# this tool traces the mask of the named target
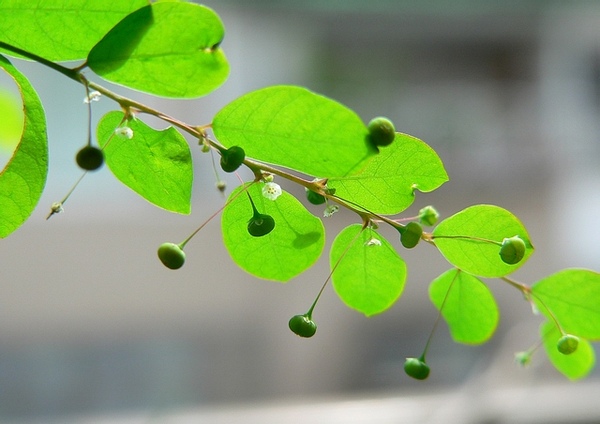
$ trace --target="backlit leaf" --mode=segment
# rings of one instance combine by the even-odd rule
[[[23,131],[19,142],[10,160],[0,175],[0,238],[4,238],[21,226],[28,218],[36,207],[45,185],[48,167],[48,152],[45,113],[38,95],[27,79],[5,58],[0,55],[0,67],[13,78],[19,89],[23,102],[24,116]]]
[[[387,215],[398,214],[411,205],[415,197],[415,191],[428,192],[436,189],[449,179],[442,162],[434,150],[422,141],[409,135],[397,133],[395,140],[389,147],[382,148],[379,154],[369,161],[366,167],[358,173],[344,178],[330,178],[327,187],[336,189],[335,195],[360,205],[372,212]]]
[[[225,81],[229,72],[229,65],[222,50],[219,46],[224,36],[224,28],[219,16],[208,7],[186,2],[159,2],[140,9],[129,15],[111,30],[91,51],[87,59],[88,65],[93,71],[106,80],[131,88],[160,96],[184,98],[194,98],[210,93]]]
[[[583,269],[567,269],[558,272],[534,283],[531,288],[532,299],[539,311],[551,319],[551,314],[557,319],[564,331],[586,339],[595,341],[600,340],[600,274],[594,271]]]
[[[456,342],[468,344],[478,344],[486,342],[495,332],[499,319],[499,311],[493,295],[487,286],[478,278],[457,269],[453,269],[446,272],[434,280],[429,287],[429,295],[432,302],[441,312],[449,327],[451,335]]]
[[[383,312],[392,306],[399,298],[404,288],[407,274],[405,263],[390,243],[374,230],[368,228],[363,230],[361,224],[354,224],[341,231],[335,239],[331,248],[330,257],[330,267],[334,269],[332,277],[333,286],[338,295],[349,307],[357,310],[369,316]]]
[[[358,116],[352,111],[339,103],[300,87],[290,86],[273,86],[249,93],[235,100],[219,111],[215,117],[212,125],[216,138],[226,147],[237,145],[244,149],[248,157],[295,170],[316,177],[340,177],[356,172],[364,166],[366,160],[376,154],[376,150],[366,142],[367,128]]]
[[[260,213],[272,216],[275,222],[275,227],[269,234],[257,238],[249,234],[247,226],[254,213],[248,196],[241,187],[236,188],[229,197],[232,202],[223,210],[222,221],[223,241],[234,262],[248,273],[260,278],[282,282],[286,282],[303,272],[314,264],[321,254],[325,243],[324,227],[321,221],[313,215],[293,196],[285,191],[273,202],[262,195],[263,182],[245,186]]]
[[[28,1],[18,0],[1,0],[0,5],[0,40],[52,61],[66,61],[84,59],[92,48],[110,29],[131,12],[148,5],[148,0],[121,0],[117,1],[95,0]],[[15,55],[11,51],[6,54]]]
[[[543,342],[544,348],[551,362],[557,370],[567,377],[572,380],[577,380],[587,376],[593,368],[595,363],[595,353],[591,344],[586,339],[580,339],[579,344],[576,351],[568,355],[561,354],[556,346],[561,334],[557,327],[551,322],[545,322],[540,328],[540,334]]]
[[[433,234],[435,244],[443,255],[452,265],[469,273],[484,277],[499,277],[507,275],[513,272],[524,264],[534,250],[524,225],[510,212],[497,206],[489,205],[476,205],[467,208],[444,220],[434,229]],[[521,261],[512,265],[503,262],[500,256],[500,246],[491,242],[501,243],[503,239],[515,236],[516,234],[525,242],[526,248],[525,255]]]
[[[170,211],[189,215],[191,208],[191,196],[193,177],[193,171],[191,154],[188,144],[181,134],[172,127],[160,131],[150,127],[138,119],[129,120],[126,124],[133,132],[133,138],[129,139],[115,133],[116,128],[122,125],[124,113],[115,111],[105,115],[98,124],[98,138],[100,145],[104,147],[106,163],[114,175],[124,184],[155,205]]]

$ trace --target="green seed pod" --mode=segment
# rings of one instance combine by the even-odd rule
[[[245,151],[241,147],[237,146],[233,146],[228,149],[222,152],[220,163],[222,169],[226,172],[230,173],[236,171],[240,167],[243,162],[245,158]]]
[[[104,161],[104,155],[101,149],[90,145],[87,145],[78,151],[76,155],[76,162],[79,167],[87,171],[91,171],[96,170],[101,167]]]
[[[268,234],[274,229],[275,225],[275,221],[270,215],[257,213],[248,222],[247,230],[250,234],[255,237],[260,237]]]
[[[178,244],[167,242],[160,245],[158,249],[158,256],[161,261],[167,268],[174,269],[178,269],[182,267],[185,261],[185,253]]]
[[[432,206],[427,206],[419,210],[419,222],[423,225],[432,226],[436,224],[439,218],[439,214],[437,210]]]
[[[422,360],[418,358],[406,358],[404,366],[405,373],[409,376],[416,379],[421,380],[425,380],[429,376],[430,370],[429,366]]]
[[[368,125],[368,129],[369,133],[368,138],[369,142],[376,146],[388,146],[394,141],[395,137],[395,129],[393,123],[388,119],[384,117],[378,117],[371,120]]]
[[[294,315],[289,321],[289,326],[290,330],[299,336],[307,338],[311,337],[316,333],[317,327],[313,320],[306,315]]]
[[[414,247],[418,244],[423,233],[423,228],[418,222],[410,222],[405,226],[397,228],[400,233],[400,237],[401,243],[404,247],[409,249]]]
[[[502,261],[510,265],[516,264],[522,260],[525,254],[526,249],[525,242],[518,236],[514,236],[509,238],[505,238],[502,243],[499,254],[500,254]]]
[[[307,199],[311,204],[318,205],[324,204],[326,200],[324,196],[311,190],[307,188],[305,190]]]
[[[557,344],[557,347],[560,353],[567,355],[574,353],[577,350],[579,342],[579,338],[576,336],[570,334],[566,334],[560,338]]]

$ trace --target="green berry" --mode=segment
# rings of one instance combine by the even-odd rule
[[[87,145],[78,151],[76,155],[76,162],[79,167],[87,171],[91,171],[96,170],[101,167],[104,161],[104,155],[101,149],[90,145]]]
[[[425,361],[418,358],[406,358],[404,365],[404,369],[406,374],[411,377],[420,380],[425,380],[429,376],[430,370],[429,366],[427,365]]]
[[[241,147],[237,146],[233,146],[221,152],[221,156],[220,163],[222,169],[226,172],[230,173],[236,171],[240,167],[243,162],[245,158],[245,151]]]
[[[369,132],[368,139],[373,145],[378,146],[388,146],[394,141],[395,137],[395,129],[393,123],[388,119],[384,117],[378,117],[371,120],[368,125],[368,130]]]
[[[514,236],[509,238],[505,238],[502,243],[501,248],[499,253],[501,257],[502,261],[510,265],[516,264],[522,260],[525,254],[526,249],[525,242],[518,236]]]
[[[404,247],[409,249],[415,247],[419,242],[423,233],[423,229],[421,225],[417,222],[409,222],[407,225],[399,228],[401,243]]]
[[[174,269],[178,269],[182,267],[185,261],[185,253],[179,245],[172,243],[168,242],[162,244],[158,249],[158,256],[161,261],[167,268]]]
[[[324,196],[320,194],[309,189],[306,189],[306,195],[307,199],[311,204],[318,205],[324,204],[326,200]]]
[[[432,206],[427,206],[419,210],[419,222],[424,225],[431,226],[435,225],[438,221],[439,215],[438,211]]]
[[[290,330],[299,336],[307,338],[311,337],[316,333],[317,327],[313,320],[306,315],[294,315],[289,321],[289,326]]]
[[[579,342],[579,338],[576,336],[570,334],[566,334],[560,338],[557,344],[557,347],[560,353],[567,355],[574,353],[577,350]]]
[[[250,234],[255,237],[260,237],[268,234],[274,229],[275,225],[275,221],[270,215],[257,213],[248,222],[247,229]]]

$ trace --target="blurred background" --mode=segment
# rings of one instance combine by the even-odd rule
[[[450,266],[428,245],[402,252],[410,274],[403,297],[387,313],[368,319],[345,306],[328,286],[313,316],[319,327],[316,337],[306,340],[294,336],[287,327],[289,317],[308,310],[328,273],[327,257],[288,285],[258,280],[237,269],[223,247],[217,218],[186,246],[187,266],[176,272],[165,269],[156,258],[156,248],[164,241],[180,242],[223,204],[208,154],[204,156],[190,139],[197,170],[191,216],[176,216],[154,208],[114,179],[106,168],[86,176],[64,207],[66,212],[45,221],[51,203],[61,199],[80,176],[73,157],[86,141],[86,116],[83,88],[36,64],[14,60],[38,90],[47,111],[51,166],[45,194],[30,221],[0,244],[2,290],[0,297],[0,423],[297,423],[600,423],[600,373],[597,369],[583,382],[571,383],[551,366],[542,350],[527,368],[516,365],[513,355],[537,343],[540,320],[516,290],[498,280],[488,280],[501,308],[501,323],[492,341],[476,347],[453,344],[444,323],[439,326],[427,357],[433,372],[426,382],[413,381],[402,372],[404,357],[420,355],[437,315],[427,297],[428,283]],[[514,277],[528,284],[568,266],[599,269],[600,151],[600,3],[596,1],[507,0],[502,2],[482,0],[259,1],[225,0],[205,2],[220,14],[228,31],[223,46],[232,66],[230,78],[218,92],[196,101],[160,100],[116,87],[111,88],[193,124],[208,124],[219,109],[245,92],[275,84],[303,85],[349,106],[366,121],[381,114],[393,119],[397,129],[423,139],[441,155],[451,180],[434,193],[418,195],[406,217],[433,203],[444,218],[474,203],[493,203],[511,210],[526,226],[538,251]],[[337,231],[357,218],[342,211],[325,222],[330,243]],[[94,105],[94,120],[117,106],[104,98]],[[227,175],[230,189],[238,183]],[[308,206],[319,216],[321,207]],[[294,186],[283,187],[302,196]]]

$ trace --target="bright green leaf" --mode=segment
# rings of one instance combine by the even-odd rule
[[[580,339],[579,344],[576,351],[568,355],[561,354],[556,346],[561,334],[557,327],[551,322],[544,322],[540,328],[540,332],[545,350],[551,362],[557,370],[572,380],[580,379],[588,375],[594,367],[595,361],[595,353],[591,344],[586,339]]]
[[[362,225],[354,224],[341,231],[335,239],[331,248],[330,257],[330,266],[334,269],[332,277],[333,286],[338,295],[349,307],[357,310],[369,316],[383,312],[392,306],[400,296],[404,288],[407,274],[405,263],[390,243],[374,230],[370,229],[362,230]]]
[[[98,138],[100,145],[104,147],[106,163],[114,175],[124,184],[155,205],[170,211],[189,215],[191,208],[191,196],[193,177],[192,159],[189,147],[186,141],[178,131],[171,127],[161,131],[151,128],[139,119],[129,120],[126,124],[133,132],[133,138],[129,139],[115,133],[116,128],[120,127],[123,121],[124,113],[115,111],[105,115],[98,124]]]
[[[0,56],[0,67],[12,77],[17,85],[21,95],[24,107],[24,121],[23,130],[20,141],[9,162],[0,174],[0,238],[6,237],[24,223],[36,207],[45,185],[48,167],[48,152],[45,113],[38,95],[25,76],[20,73],[6,58]]]
[[[11,153],[19,142],[23,127],[23,115],[18,98],[7,91],[0,89],[0,116],[3,118],[0,126],[0,152],[7,152]]]
[[[121,0],[117,1],[97,0],[26,1],[20,0],[1,0],[0,5],[0,40],[52,61],[66,61],[84,59],[92,48],[110,29],[131,12],[148,5],[148,0]],[[6,54],[15,55],[11,51]]]
[[[454,266],[472,274],[484,277],[499,277],[507,275],[513,272],[525,263],[534,250],[524,225],[510,212],[497,206],[489,205],[476,205],[467,208],[444,220],[434,229],[433,234],[435,244],[446,259]],[[525,243],[526,247],[525,255],[521,261],[512,265],[503,262],[500,256],[500,245],[496,244],[517,234]]]
[[[593,341],[600,340],[600,274],[594,271],[582,269],[565,269],[534,283],[531,288],[531,297],[539,311],[551,319],[553,315],[565,332]]]
[[[264,197],[261,190],[265,183],[257,183],[249,186],[247,190],[260,213],[270,215],[275,220],[275,228],[267,235],[260,237],[253,237],[248,232],[247,226],[254,213],[247,194],[242,192],[243,188],[239,187],[232,192],[229,198],[230,204],[223,210],[222,221],[223,241],[235,263],[247,272],[260,278],[282,282],[287,282],[313,265],[320,256],[324,247],[325,239],[323,223],[308,211],[295,197],[285,191],[274,201]]]
[[[233,101],[216,114],[212,125],[216,138],[226,147],[237,145],[244,149],[248,157],[289,168],[315,177],[340,177],[356,172],[364,166],[366,160],[376,154],[376,150],[366,142],[367,128],[358,116],[352,111],[339,103],[300,87],[290,86],[274,86],[249,93]]]
[[[389,215],[400,213],[413,203],[415,190],[426,192],[435,190],[448,180],[448,176],[439,157],[434,150],[422,141],[409,135],[397,133],[395,140],[389,147],[382,148],[380,153],[368,163],[366,167],[357,174],[342,178],[330,178],[327,187],[336,189],[335,195],[360,205],[375,213]]]
[[[223,25],[218,15],[207,7],[191,3],[181,2],[161,2],[140,9],[126,17],[116,26],[91,50],[87,61],[90,68],[104,79],[130,88],[165,97],[193,98],[210,93],[225,81],[229,72],[229,66],[224,54],[219,45],[223,39],[224,31]]]
[[[453,269],[446,272],[434,280],[429,287],[429,295],[432,302],[441,312],[449,327],[451,335],[456,342],[468,344],[478,344],[486,342],[495,332],[499,319],[499,311],[493,295],[487,286],[476,277],[457,269]]]

